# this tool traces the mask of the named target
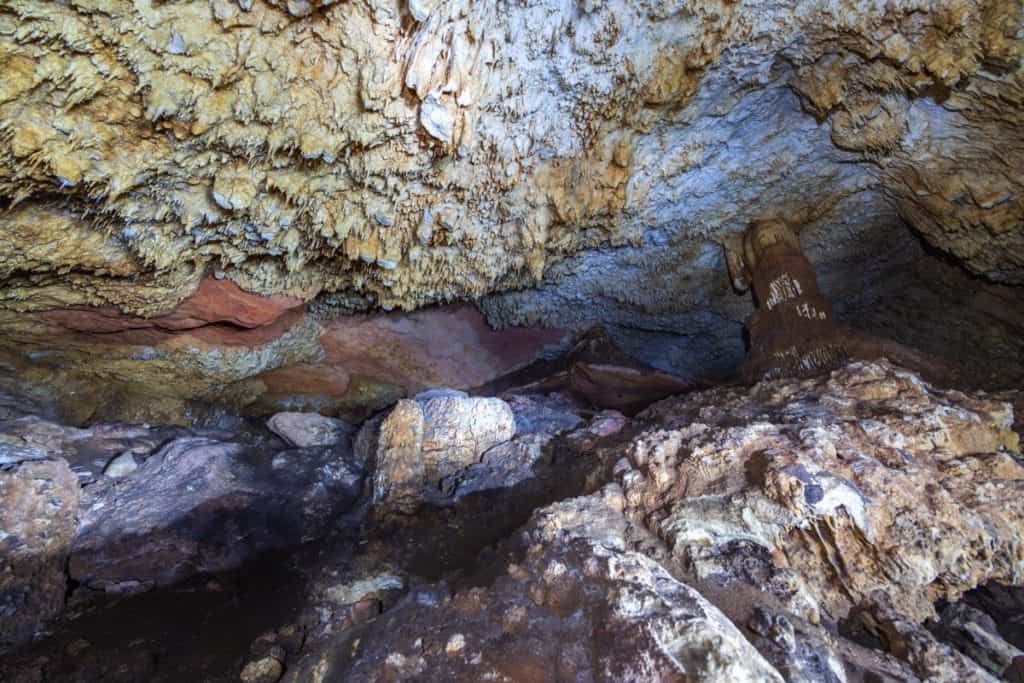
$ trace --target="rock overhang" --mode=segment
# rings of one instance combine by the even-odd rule
[[[984,280],[1021,282],[1021,137],[1015,134],[1021,99],[1019,4],[1000,0],[951,3],[940,8],[853,2],[838,11],[826,3],[648,5],[623,1],[575,6],[541,0],[502,10],[493,4],[305,3],[176,3],[140,8],[112,1],[101,11],[20,0],[0,12],[0,51],[11,75],[0,109],[7,134],[0,146],[0,226],[9,248],[0,262],[0,297],[11,312],[110,305],[149,318],[179,314],[211,273],[247,292],[340,304],[339,312],[418,307],[475,299],[493,326],[532,324],[572,330],[603,322],[622,346],[665,370],[726,376],[743,356],[741,325],[751,306],[728,290],[716,240],[760,217],[780,216],[801,227],[802,241],[840,315],[927,343],[928,337],[890,313],[909,286],[934,301],[954,276],[924,258],[935,248]],[[243,364],[249,376],[297,364],[315,368],[322,361],[306,325],[285,344],[267,344]],[[1010,358],[1005,322],[985,319],[987,352]],[[6,347],[23,347],[25,321],[5,322]],[[332,368],[327,384],[341,386],[349,372]],[[214,368],[229,351],[190,365]]]

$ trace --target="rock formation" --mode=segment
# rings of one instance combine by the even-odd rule
[[[4,463],[0,468],[0,614],[2,621],[0,628],[0,651],[30,639],[49,620],[61,613],[67,583],[65,568],[74,531],[79,495],[78,483],[65,460],[41,460],[27,456],[26,460]]]
[[[808,377],[836,367],[850,358],[870,359],[887,358],[917,370],[938,381],[951,385],[962,381],[957,366],[885,339],[872,336],[850,327],[836,324],[831,303],[822,295],[813,267],[802,252],[799,238],[782,220],[755,222],[745,233],[731,236],[724,245],[733,287],[741,292],[751,288],[758,308],[746,324],[751,346],[740,375],[748,382],[781,377]]]
[[[175,0],[5,0],[0,18],[0,681],[38,681],[649,680],[759,681],[1024,680],[1024,477],[1019,439],[1024,421],[1024,9],[1018,0],[708,0],[521,0]]]
[[[798,238],[789,227],[780,221],[755,224],[732,245],[726,247],[730,273],[734,287],[741,291],[751,288],[758,308],[747,325],[752,347],[743,372],[750,379],[811,376],[836,366],[849,357],[850,345],[835,324],[831,305],[821,294],[813,267],[801,251]]]
[[[433,313],[353,322],[346,315],[478,299],[490,325],[583,330],[602,322],[627,353],[682,377],[731,374],[742,360],[741,322],[751,310],[720,284],[724,265],[714,243],[759,217],[778,216],[797,226],[839,318],[927,351],[982,364],[990,354],[1020,355],[1020,321],[978,301],[1020,296],[1004,287],[1023,284],[1020,4],[1011,0],[865,2],[557,2],[538,0],[508,8],[493,2],[287,2],[210,0],[164,3],[11,1],[0,8],[0,234],[0,345],[18,374],[67,396],[65,415],[74,422],[118,418],[189,422],[211,400],[262,414],[301,406],[359,416],[433,384],[470,388],[535,361],[542,347],[504,357],[471,311],[440,315],[439,324],[458,323],[467,353],[501,365],[497,372],[437,373],[439,359],[402,330],[400,356],[369,369],[344,341],[353,325],[380,345],[395,325],[430,326]],[[953,258],[971,274],[957,315],[977,318],[941,339],[945,315],[932,304],[916,311],[916,326],[901,308],[910,270],[917,295],[934,300],[949,278],[935,253]],[[1005,372],[985,379],[1011,385]],[[538,348],[562,337],[537,336]]]
[[[0,660],[3,680],[130,680],[210,667],[211,677],[241,675],[243,680],[700,680],[705,681],[988,680],[1015,676],[1024,663],[1020,629],[1024,467],[1011,402],[932,387],[911,372],[881,361],[846,363],[823,375],[698,391],[658,402],[632,419],[611,411],[598,412],[560,392],[475,399],[453,389],[425,392],[366,423],[350,447],[351,430],[327,418],[282,413],[268,421],[280,438],[256,425],[228,420],[215,429],[66,428],[31,416],[7,421],[2,476],[5,538],[5,645],[23,643],[49,624],[56,635]],[[125,652],[60,614],[68,574],[77,584],[69,606],[112,622],[131,602],[105,603],[96,592],[136,591],[205,571],[228,568],[263,549],[318,538],[296,555],[302,588],[280,622],[257,617],[239,633],[250,640],[203,664],[204,649],[180,651],[165,626],[136,638],[136,646]],[[130,452],[142,463],[119,479],[102,473],[102,464]],[[213,597],[233,580],[223,575],[189,589]],[[294,448],[298,424],[317,442]],[[234,619],[252,609],[236,600]]]

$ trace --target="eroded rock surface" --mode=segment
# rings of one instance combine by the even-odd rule
[[[829,299],[868,301],[847,310],[897,338],[930,337],[889,307],[903,300],[907,269],[938,260],[924,252],[917,238],[971,272],[971,289],[984,296],[988,282],[1024,285],[1021,6],[1014,0],[787,2],[524,2],[347,2],[261,0],[155,3],[10,1],[0,11],[0,241],[0,341],[22,376],[80,392],[74,423],[117,418],[187,422],[185,401],[250,402],[264,414],[295,408],[373,410],[432,384],[475,386],[489,381],[486,363],[437,376],[451,361],[408,329],[395,365],[381,357],[396,323],[349,321],[347,314],[478,300],[494,326],[534,325],[579,331],[597,322],[608,324],[624,347],[666,371],[729,375],[743,358],[741,326],[750,304],[731,298],[715,241],[759,218],[785,218],[817,243],[808,252],[819,271],[834,274]],[[1013,348],[1017,322],[984,314],[984,325],[955,325],[956,352],[974,358]],[[503,358],[489,335],[463,332],[464,357]],[[926,307],[927,326],[943,326],[946,308]],[[943,284],[924,266],[919,291]],[[114,379],[117,401],[95,388]]]
[[[417,587],[367,625],[338,633],[286,674],[296,681],[316,671],[324,680],[445,678],[518,681],[591,680],[987,680],[1010,673],[1018,650],[977,615],[966,623],[962,611],[937,613],[939,601],[956,602],[981,583],[1021,584],[1024,470],[1010,403],[931,388],[912,373],[886,363],[852,362],[823,377],[765,382],[750,388],[723,388],[659,402],[633,420],[622,443],[591,446],[588,457],[616,463],[610,481],[597,492],[543,507],[469,575]]]
[[[125,315],[110,309],[77,308],[36,313],[0,312],[0,369],[58,399],[61,419],[74,424],[112,421],[191,424],[201,421],[212,405],[260,415],[299,410],[337,413],[359,420],[401,398],[440,384],[465,389],[483,385],[561,348],[569,338],[559,329],[526,328],[503,331],[492,330],[473,306],[457,305],[407,313],[381,313],[328,319],[299,307],[288,297],[264,297],[221,284],[206,287],[211,280],[169,314],[155,318]]]
[[[825,120],[807,177],[824,170],[840,181],[841,195],[873,186],[862,169],[844,173],[835,162],[880,157],[897,205],[928,239],[996,278],[1020,282],[1019,138],[1005,135],[1017,120],[994,103],[1019,107],[1019,4],[1002,0],[962,1],[937,8],[909,1],[880,7],[872,3],[720,3],[655,8],[624,1],[581,7],[540,1],[506,10],[492,3],[371,4],[246,2],[70,5],[57,11],[35,0],[19,0],[4,7],[2,49],[8,75],[0,112],[6,125],[2,193],[21,202],[3,218],[13,247],[3,267],[21,279],[38,275],[47,286],[9,288],[27,295],[21,308],[48,303],[113,303],[137,311],[166,309],[211,264],[247,286],[306,294],[322,287],[366,293],[389,305],[414,305],[487,293],[497,286],[528,283],[560,256],[597,243],[637,241],[646,219],[664,227],[674,219],[666,197],[688,187],[720,152],[704,117],[729,113],[746,92],[788,85],[809,112]],[[95,220],[119,230],[99,233],[76,218],[95,199],[103,199]],[[999,153],[999,158],[967,158],[957,131]],[[62,249],[47,253],[38,247],[53,224],[64,224]],[[753,163],[744,190],[786,183],[777,171],[757,182]],[[85,266],[70,279],[52,277],[68,265]]]
[[[403,401],[363,426],[352,449],[341,443],[287,449],[261,426],[169,431],[166,445],[146,452],[142,435],[109,427],[110,439],[23,417],[11,421],[22,430],[5,438],[30,453],[16,468],[51,463],[92,441],[111,460],[131,452],[139,468],[115,480],[99,472],[83,478],[78,530],[71,542],[70,572],[85,585],[120,591],[177,580],[190,572],[224,568],[288,538],[320,533],[320,542],[292,551],[302,590],[287,618],[219,661],[218,675],[330,681],[448,679],[515,681],[597,680],[804,681],[892,680],[987,681],[1015,676],[1021,665],[1021,610],[1024,465],[1011,391],[995,396],[934,388],[915,374],[886,362],[851,362],[821,376],[703,390],[662,400],[634,417],[593,411],[561,393],[472,397],[453,389],[435,389]],[[71,619],[64,639],[39,643],[53,650],[0,661],[0,674],[16,681],[74,669],[80,657],[97,679],[190,669],[192,653],[167,653],[152,634],[138,649],[81,644]],[[320,438],[317,430],[293,431],[300,424],[336,427],[328,418],[291,415],[287,432]],[[230,580],[223,575],[187,590],[218,594]],[[358,485],[365,469],[374,485]]]
[[[621,514],[621,498],[607,502],[600,497],[566,502],[544,509],[520,535],[518,541],[528,548],[524,559],[509,565],[491,586],[454,591],[442,584],[411,591],[405,599],[374,622],[355,648],[331,650],[318,660],[304,662],[285,679],[298,682],[315,671],[330,681],[352,679],[375,681],[421,679],[525,681],[567,680],[695,680],[782,681],[782,679],[719,610],[647,556],[626,550],[626,521]]]
[[[920,635],[890,644],[892,653],[907,660],[918,677],[956,679],[958,673],[976,675],[976,665],[949,660],[917,624],[935,616],[933,604],[940,598],[955,600],[961,593],[989,580],[1021,583],[1018,533],[1024,511],[1018,500],[1024,477],[1010,404],[932,390],[912,374],[884,364],[853,363],[825,378],[789,383],[764,383],[748,391],[724,390],[701,395],[700,400],[672,399],[655,406],[643,416],[655,427],[636,440],[620,475],[630,517],[641,520],[659,541],[659,555],[676,566],[712,601],[729,601],[731,618],[742,623],[753,617],[749,610],[757,604],[808,625],[845,619],[855,610],[879,611],[878,624],[902,622]]]
[[[59,614],[64,605],[67,582],[65,569],[75,528],[79,499],[79,487],[77,479],[65,461],[58,459],[37,459],[33,457],[21,462],[0,464],[0,652],[27,641],[51,619]]]
[[[364,468],[354,460],[350,445],[316,446],[268,453],[246,448],[245,444],[199,436],[178,438],[146,458],[142,465],[122,478],[105,478],[84,489],[69,569],[71,577],[90,588],[112,591],[131,590],[173,583],[196,573],[232,569],[259,552],[295,545],[324,535],[340,514],[352,507],[361,492]]]

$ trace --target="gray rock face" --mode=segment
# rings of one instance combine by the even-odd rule
[[[347,422],[315,413],[283,412],[273,415],[267,422],[267,427],[291,446],[301,448],[319,446],[333,446],[351,438],[354,427]]]
[[[430,482],[439,481],[446,476],[479,460],[482,454],[492,447],[509,440],[515,435],[515,418],[509,405],[498,398],[467,398],[440,396],[420,403],[424,422],[422,452],[426,479]]]
[[[495,398],[472,398],[460,391],[435,389],[420,393],[412,400],[400,401],[390,413],[367,423],[359,435],[357,449],[367,459],[375,457],[374,500],[381,509],[410,512],[422,503],[445,504],[472,493],[514,486],[533,475],[532,466],[542,454],[543,448],[555,435],[577,427],[582,421],[571,398],[558,394],[552,395],[508,396],[506,400]]]
[[[569,395],[556,393],[547,395],[513,395],[505,397],[515,415],[516,435],[533,434],[553,436],[579,426],[583,421],[578,412],[580,408]]]
[[[933,630],[945,640],[954,644],[958,650],[966,654],[991,674],[1012,680],[1007,674],[1017,660],[1024,661],[1024,652],[1005,640],[999,632],[998,626],[991,616],[962,602],[949,604],[941,611],[937,627]]]
[[[556,435],[575,428],[583,422],[582,418],[574,411],[578,409],[569,397],[558,394],[550,395],[510,396],[506,397],[514,415],[517,435],[512,439],[494,446],[486,451],[479,461],[445,478],[442,483],[442,489],[445,494],[457,499],[476,492],[511,487],[533,476],[533,465],[542,456],[544,448]]]
[[[79,502],[79,483],[65,460],[28,460],[17,464],[0,466],[0,651],[27,640],[51,618],[57,615],[63,607],[66,588],[65,565],[75,527],[75,517]]]
[[[348,509],[360,494],[363,471],[354,461],[350,450],[334,447],[317,447],[282,451],[274,455],[252,451],[238,443],[199,437],[177,438],[145,460],[137,470],[119,480],[104,479],[85,488],[70,564],[70,576],[90,587],[109,590],[127,590],[172,583],[197,572],[219,571],[236,566],[255,553],[315,538],[325,532],[336,515]]]
[[[60,458],[66,459],[82,484],[87,484],[97,479],[117,456],[129,453],[142,458],[170,439],[190,433],[187,429],[176,427],[149,428],[141,425],[101,424],[84,429],[68,426],[33,415],[28,415],[0,422],[0,464],[27,459]]]

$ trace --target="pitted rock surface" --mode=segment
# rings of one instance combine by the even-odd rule
[[[931,387],[913,373],[884,362],[851,362],[822,377],[766,381],[751,387],[721,388],[663,400],[631,420],[617,416],[615,441],[588,441],[571,431],[559,445],[562,457],[591,458],[596,473],[602,462],[615,463],[608,482],[592,493],[540,507],[524,527],[482,554],[472,569],[429,584],[411,581],[406,596],[357,629],[342,629],[318,644],[285,675],[292,682],[314,674],[326,681],[426,679],[520,681],[582,680],[821,681],[867,680],[990,681],[1013,674],[1018,650],[1012,630],[996,629],[980,609],[1016,611],[973,600],[977,586],[1021,585],[1024,470],[1010,402]],[[595,418],[585,430],[596,434],[608,418]]]
[[[65,568],[75,527],[79,501],[79,483],[65,460],[57,459],[32,459],[12,464],[0,464],[0,652],[29,640],[63,609],[67,584]]]

